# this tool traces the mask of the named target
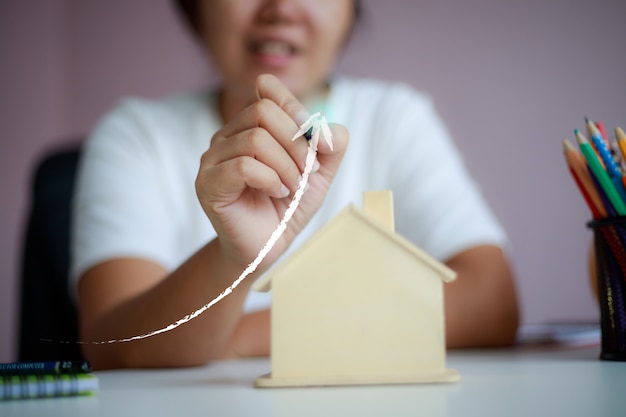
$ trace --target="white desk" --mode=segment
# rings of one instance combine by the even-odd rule
[[[227,416],[283,416],[287,417],[324,416],[505,416],[509,417],[522,416],[626,416],[626,363],[598,361],[598,348],[572,350],[560,350],[454,351],[448,354],[448,365],[459,370],[462,382],[446,385],[372,386],[321,388],[254,389],[252,385],[256,377],[269,371],[269,359],[216,362],[203,368],[175,370],[135,370],[99,372],[100,390],[97,396],[0,402],[0,417],[21,416],[144,416],[148,417]]]

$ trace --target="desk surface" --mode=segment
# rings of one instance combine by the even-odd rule
[[[63,398],[0,402],[0,416],[149,416],[259,416],[456,416],[622,416],[626,415],[626,363],[599,361],[597,348],[563,350],[547,349],[519,349],[488,351],[453,351],[448,354],[448,366],[458,370],[462,378],[460,383],[440,385],[416,385],[263,389],[253,388],[254,378],[269,371],[269,359],[222,361],[198,368],[170,370],[129,370],[97,372],[100,379],[100,392],[94,397]]]

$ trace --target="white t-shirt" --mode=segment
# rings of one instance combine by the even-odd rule
[[[172,97],[162,101],[126,100],[102,120],[84,145],[74,202],[71,277],[74,287],[81,274],[97,263],[116,257],[141,257],[157,262],[172,271],[216,235],[197,199],[194,184],[202,153],[209,147],[212,136],[221,126],[214,93],[198,93]],[[505,244],[505,234],[468,174],[460,157],[430,100],[404,84],[338,77],[334,80],[325,110],[328,121],[345,125],[350,133],[350,145],[322,207],[290,247],[288,254],[350,203],[362,206],[362,191],[392,189],[394,196],[396,231],[436,258],[444,260],[465,249],[478,244]],[[269,306],[269,295],[250,293],[245,307],[248,311]]]

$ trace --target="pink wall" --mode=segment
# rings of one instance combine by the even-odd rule
[[[157,97],[179,89],[189,89],[199,85],[207,78],[207,70],[196,47],[190,41],[171,11],[168,0],[101,1],[97,0],[23,0],[0,3],[0,138],[0,192],[3,196],[0,217],[3,233],[0,237],[0,362],[14,358],[17,327],[19,256],[29,201],[28,190],[33,163],[47,150],[71,141],[89,130],[101,114],[113,105],[122,96],[130,94]]]
[[[582,124],[584,115],[601,120],[609,127],[626,124],[626,51],[624,47],[626,4],[623,0],[512,0],[505,2],[494,0],[389,0],[384,2],[368,0],[363,25],[341,64],[344,73],[403,80],[431,94],[465,155],[469,167],[511,237],[525,323],[562,319],[595,319],[597,315],[585,277],[585,256],[591,234],[583,227],[588,215],[563,163],[559,142]],[[200,85],[210,73],[171,12],[167,0],[100,1],[96,0],[24,0],[0,3],[0,141],[0,191],[3,196],[0,215],[3,233],[0,237],[0,361],[12,360],[15,352],[18,258],[28,199],[27,191],[32,165],[42,152],[90,129],[99,116],[124,95],[160,96]]]
[[[66,41],[66,12],[65,3],[61,1],[39,2],[35,0],[18,2],[3,2],[0,7],[0,55],[2,59],[0,66],[0,193],[2,197],[0,221],[2,233],[0,237],[0,361],[10,360],[12,356],[16,326],[18,256],[20,249],[20,240],[27,203],[28,174],[35,157],[67,131],[67,97],[65,93],[68,51]]]

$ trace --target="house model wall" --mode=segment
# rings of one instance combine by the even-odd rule
[[[455,279],[455,273],[393,231],[392,200],[390,191],[365,195],[366,210],[348,206],[265,278],[257,282],[256,289],[272,290],[271,337],[271,373],[256,380],[259,387],[285,386],[437,382],[457,381],[459,377],[455,370],[445,369],[445,328],[443,310],[443,283]]]

